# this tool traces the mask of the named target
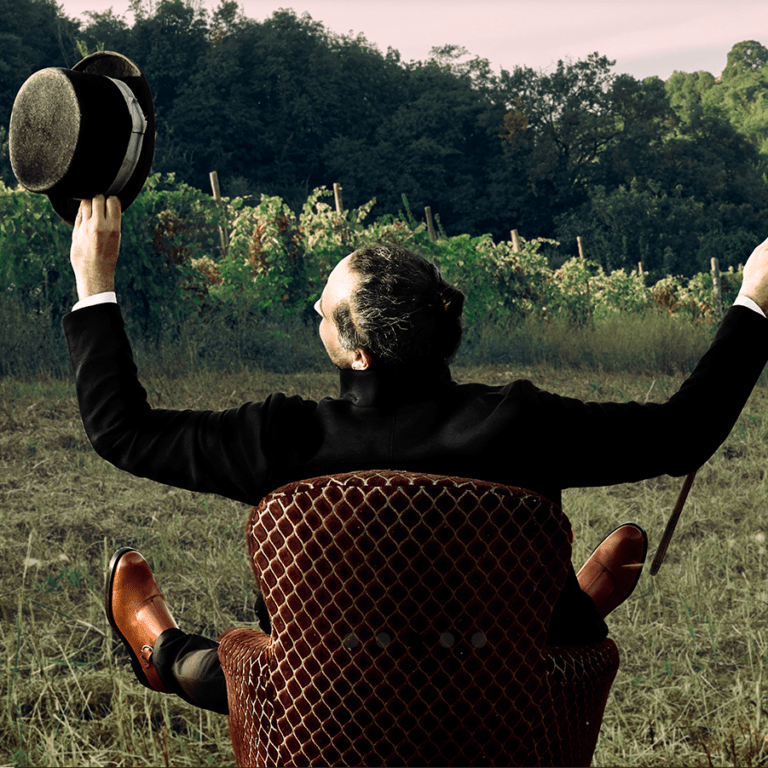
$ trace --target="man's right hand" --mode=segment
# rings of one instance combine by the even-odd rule
[[[766,315],[768,315],[768,238],[753,251],[744,267],[743,280],[739,294],[748,297],[757,303]]]
[[[114,275],[120,247],[121,215],[121,204],[119,199],[113,196],[107,199],[102,195],[98,195],[92,200],[82,200],[74,226],[70,256],[70,261],[76,278],[78,297],[81,300],[95,294],[114,290]]]

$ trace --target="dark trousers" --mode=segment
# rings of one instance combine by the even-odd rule
[[[220,714],[229,715],[225,678],[218,657],[218,642],[202,636],[186,634],[179,629],[171,629],[162,633],[155,644],[152,660],[160,678],[167,688],[191,704]],[[260,591],[256,596],[254,608],[259,630],[271,635],[271,622],[263,595]]]
[[[152,656],[152,661],[161,680],[167,688],[195,706],[225,715],[229,713],[225,678],[218,657],[218,642],[199,635],[189,635],[178,629],[169,629],[162,633],[156,642]]]

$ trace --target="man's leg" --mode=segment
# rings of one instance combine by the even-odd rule
[[[226,681],[220,665],[218,654],[218,642],[202,636],[186,634],[179,629],[168,629],[159,636],[154,647],[152,660],[160,678],[178,695],[196,706],[226,715],[228,711]]]
[[[174,620],[144,558],[132,548],[122,548],[116,552],[111,561],[105,590],[105,607],[109,622],[128,650],[134,672],[141,683],[150,689],[168,693],[175,693],[193,705],[222,714],[228,714],[226,684],[217,653],[218,643],[207,638],[182,632]]]

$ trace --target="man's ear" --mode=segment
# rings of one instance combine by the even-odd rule
[[[355,370],[366,370],[372,365],[372,359],[369,353],[361,349],[355,350],[351,368]]]

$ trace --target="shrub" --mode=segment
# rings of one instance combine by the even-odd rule
[[[279,197],[263,195],[256,205],[247,205],[243,198],[224,199],[221,203],[168,175],[153,175],[123,218],[121,255],[116,276],[119,300],[130,336],[147,348],[178,343],[215,367],[232,364],[233,356],[244,364],[286,366],[314,360],[297,351],[315,332],[312,308],[334,264],[362,244],[387,243],[409,247],[438,262],[447,278],[466,292],[466,323],[474,335],[466,349],[497,348],[500,339],[518,335],[534,321],[593,328],[661,310],[689,321],[711,323],[719,318],[709,273],[684,278],[669,275],[648,286],[646,275],[624,269],[608,272],[596,261],[574,258],[552,270],[542,249],[557,243],[545,239],[519,240],[518,250],[509,242],[494,242],[490,235],[430,238],[425,224],[414,218],[404,198],[404,213],[368,221],[376,200],[340,214],[324,200],[332,193],[323,187],[311,192],[298,215]],[[2,371],[27,371],[47,360],[54,369],[61,365],[61,354],[39,342],[42,338],[60,339],[59,321],[75,300],[74,280],[67,263],[71,230],[54,216],[45,197],[0,185],[0,290],[8,316],[25,316],[28,329],[6,334]],[[731,268],[723,274],[723,299],[727,304],[737,292],[741,274]],[[549,349],[552,343],[539,335],[539,341],[519,341],[520,347]],[[228,343],[215,342],[215,334]]]

